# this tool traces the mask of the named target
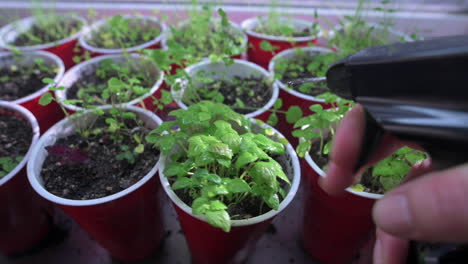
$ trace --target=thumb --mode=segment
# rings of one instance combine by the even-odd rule
[[[392,191],[376,202],[373,211],[373,215],[376,225],[381,229],[387,233],[399,237],[414,240],[421,240],[429,242],[464,242],[468,241],[468,200],[468,165],[465,165],[442,171],[430,173],[423,177],[408,182]]]

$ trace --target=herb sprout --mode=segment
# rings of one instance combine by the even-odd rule
[[[75,14],[59,15],[52,13],[45,13],[40,10],[34,10],[34,22],[30,28],[24,29],[18,28],[22,31],[15,40],[10,44],[18,47],[38,45],[48,43],[53,43],[69,37],[79,32],[85,24],[80,20],[75,18]]]
[[[324,54],[314,51],[308,51],[301,48],[296,48],[294,51],[294,57],[288,59],[280,57],[275,60],[275,67],[274,69],[275,77],[283,83],[289,88],[310,95],[316,95],[329,91],[325,81],[309,82],[303,82],[304,79],[319,77],[325,77],[328,67],[337,60],[337,54],[332,52]]]
[[[17,167],[22,160],[23,158],[23,156],[18,156],[14,158],[8,157],[0,157],[0,179],[7,175],[8,174],[15,168]]]
[[[95,29],[95,31],[90,34],[86,41],[90,46],[108,49],[115,49],[128,48],[143,44],[156,38],[161,34],[162,30],[160,25],[154,21],[140,17],[128,17],[121,15],[117,15],[108,19],[99,27]]]
[[[338,124],[354,104],[350,101],[342,99],[331,93],[326,93],[317,97],[324,99],[328,103],[332,103],[332,108],[325,110],[322,106],[317,104],[310,107],[314,114],[302,118],[296,122],[294,127],[299,129],[293,131],[293,136],[298,137],[302,139],[297,148],[297,152],[300,157],[303,157],[313,149],[319,150],[311,154],[315,156],[315,159],[321,161],[323,160],[328,161],[328,157],[332,146],[336,128]],[[413,165],[424,160],[428,156],[424,152],[406,147],[404,147],[385,159],[379,162],[367,170],[360,183],[352,186],[352,189],[358,191],[371,191],[384,192],[393,188],[401,182]],[[364,182],[370,187],[364,188]],[[324,166],[322,169],[325,170],[324,164],[318,164]],[[316,143],[319,146],[313,147]]]
[[[380,161],[369,169],[368,173],[371,175],[370,180],[366,179],[369,182],[365,185],[370,185],[369,189],[384,189],[381,191],[386,192],[394,188],[402,182],[404,178],[409,172],[412,166],[417,163],[421,162],[427,158],[427,153],[407,147],[403,147],[385,159]],[[366,189],[363,184],[357,184],[351,187],[354,191],[365,191]]]
[[[25,55],[21,54],[12,54],[12,63],[0,68],[0,100],[13,101],[31,94],[44,87],[41,79],[48,78],[53,78],[57,73],[59,69],[56,65],[52,66],[46,65],[44,58],[38,57],[35,58],[30,61],[26,60]]]
[[[218,14],[220,18],[214,18],[212,8],[206,5],[200,11],[196,6],[196,1],[194,1],[194,9],[189,12],[190,17],[188,21],[178,27],[171,27],[169,38],[166,45],[175,52],[184,53],[184,66],[200,60],[203,58],[208,57],[214,61],[218,61],[227,58],[241,54],[245,48],[245,41],[243,32],[239,29],[233,26],[229,21],[226,14],[222,9],[218,9]]]
[[[153,84],[155,81],[151,79],[155,75],[148,76],[139,71],[135,71],[134,67],[148,68],[145,63],[151,63],[154,69],[152,62],[145,59],[145,58],[130,62],[128,58],[124,61],[129,64],[125,66],[106,59],[105,58],[94,73],[103,80],[108,80],[104,84],[96,86],[90,85],[84,88],[85,92],[79,92],[78,99],[70,99],[59,102],[51,93],[46,93],[40,98],[39,103],[44,106],[49,104],[53,101],[57,102],[67,117],[71,117],[63,105],[80,105],[84,109],[94,109],[93,113],[97,115],[101,124],[97,127],[98,120],[94,121],[88,126],[84,126],[75,131],[81,136],[85,138],[90,137],[101,136],[105,133],[110,133],[111,135],[105,136],[113,140],[115,144],[119,144],[125,137],[132,136],[132,141],[137,146],[133,148],[122,146],[122,154],[116,157],[117,160],[126,160],[130,163],[134,162],[137,155],[142,153],[144,149],[144,145],[142,141],[143,135],[139,134],[135,136],[135,131],[144,131],[143,124],[134,113],[125,111],[124,109],[116,106],[128,101],[132,98],[146,93],[150,90],[142,86],[147,80]],[[42,82],[53,85],[49,89],[50,91],[65,90],[65,87],[56,85],[53,80],[46,78]],[[110,104],[113,108],[106,112],[94,105],[99,104]],[[85,111],[80,109],[79,113]]]
[[[164,173],[172,184],[172,189],[188,196],[184,203],[191,204],[193,214],[205,216],[209,224],[229,232],[231,225],[230,220],[240,217],[231,214],[234,209],[249,201],[258,206],[254,216],[264,213],[265,207],[277,210],[280,202],[285,196],[284,186],[291,184],[282,167],[274,157],[285,155],[285,148],[283,144],[269,138],[270,131],[262,131],[256,132],[251,127],[251,123],[242,115],[235,112],[228,106],[207,101],[203,101],[191,106],[186,110],[175,110],[169,114],[175,117],[175,121],[167,121],[147,136],[146,140],[158,147],[164,155],[169,155]],[[176,126],[179,130],[172,130]]]

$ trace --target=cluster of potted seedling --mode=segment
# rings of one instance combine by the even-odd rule
[[[193,263],[231,263],[243,261],[247,255],[243,251],[265,231],[272,219],[290,203],[298,190],[302,172],[306,185],[304,244],[308,252],[323,263],[345,263],[356,255],[359,244],[371,230],[370,205],[384,193],[399,183],[412,165],[424,159],[426,154],[408,148],[402,149],[367,171],[360,182],[349,189],[348,197],[329,197],[315,183],[323,175],[337,124],[354,104],[328,92],[324,75],[329,65],[335,61],[365,47],[395,41],[408,41],[409,37],[391,29],[388,24],[367,24],[357,14],[328,31],[320,26],[318,15],[311,21],[299,20],[273,12],[267,16],[248,19],[239,26],[230,21],[223,10],[195,6],[185,21],[169,27],[154,17],[118,15],[98,21],[89,26],[81,16],[40,14],[14,22],[0,29],[0,46],[11,51],[0,54],[0,211],[14,216],[0,218],[0,252],[8,255],[22,252],[45,238],[51,225],[46,214],[52,204],[59,206],[117,259],[130,262],[145,259],[161,245],[164,231],[158,197],[161,187],[172,201],[191,251]],[[317,47],[317,39],[328,35],[328,47]],[[339,227],[344,216],[353,226]],[[302,169],[293,144],[302,159]]]

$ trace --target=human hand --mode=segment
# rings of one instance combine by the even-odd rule
[[[437,172],[430,172],[431,168],[429,160],[415,166],[410,173],[411,180],[406,182],[388,193],[373,206],[373,217],[378,229],[374,252],[374,263],[405,263],[408,240],[417,240],[431,242],[468,242],[468,204],[468,165],[464,165]],[[355,176],[353,172],[360,152],[362,139],[364,132],[364,109],[358,104],[346,116],[337,130],[326,177],[320,179],[319,183],[325,191],[331,194],[339,194],[352,184],[359,172]],[[393,137],[387,136],[370,162],[371,164],[389,155],[403,146],[412,143],[400,141]]]

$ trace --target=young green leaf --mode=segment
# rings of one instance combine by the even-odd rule
[[[350,188],[355,191],[359,192],[363,192],[365,189],[363,185],[361,184],[357,184],[350,187]]]
[[[242,168],[243,167],[247,164],[251,163],[257,160],[258,158],[259,157],[254,154],[249,152],[242,152],[237,159],[235,163],[235,167],[238,169]]]
[[[225,186],[223,185],[213,184],[209,184],[211,185],[204,186],[202,189],[202,196],[209,197],[211,198],[212,197],[219,195],[225,195],[229,193]]]
[[[302,117],[303,113],[303,112],[300,107],[293,105],[295,106],[291,106],[287,111],[286,115],[286,119],[288,123],[294,123],[300,119]]]
[[[142,154],[144,151],[144,145],[142,144],[138,144],[140,145],[136,145],[138,146],[134,148],[134,152],[138,154]]]
[[[306,154],[310,151],[311,145],[310,141],[301,141],[296,149],[297,153],[299,157],[304,158]]]
[[[46,93],[44,93],[41,97],[39,101],[39,104],[43,106],[49,105],[54,99],[52,94],[48,92]]]
[[[215,201],[211,201],[209,207],[210,207],[210,211],[215,211],[228,209],[228,207],[222,202],[218,200],[213,200]]]
[[[228,213],[224,210],[217,210],[215,211],[207,211],[205,215],[208,222],[209,223],[214,226],[220,228],[226,232],[229,232],[231,228],[230,218]]]
[[[189,178],[183,177],[179,177],[172,185],[172,189],[176,190],[180,189],[191,188],[193,184],[192,180]]]
[[[42,79],[42,82],[46,84],[54,84],[55,82],[53,79],[49,78],[46,78]]]
[[[276,113],[271,113],[267,121],[268,124],[272,126],[276,126],[277,125],[279,121],[278,117]]]
[[[280,48],[278,46],[274,46],[269,42],[265,40],[262,40],[260,44],[260,46],[261,50],[266,51],[274,51],[276,50]]]
[[[192,203],[192,212],[194,215],[198,215],[205,214],[210,208],[210,201],[208,198],[202,197],[197,197]]]
[[[328,141],[323,148],[323,154],[328,155],[330,153],[332,146],[332,141]]]
[[[228,182],[226,186],[227,190],[232,193],[241,193],[250,192],[251,189],[248,183],[242,179],[238,179],[233,179]]]
[[[278,98],[275,102],[273,108],[274,106],[274,109],[278,110],[279,108],[280,110],[283,105],[283,102],[281,98]]]
[[[264,197],[264,200],[267,205],[271,208],[275,210],[278,210],[279,208],[279,198],[277,194],[273,194],[267,197]]]

